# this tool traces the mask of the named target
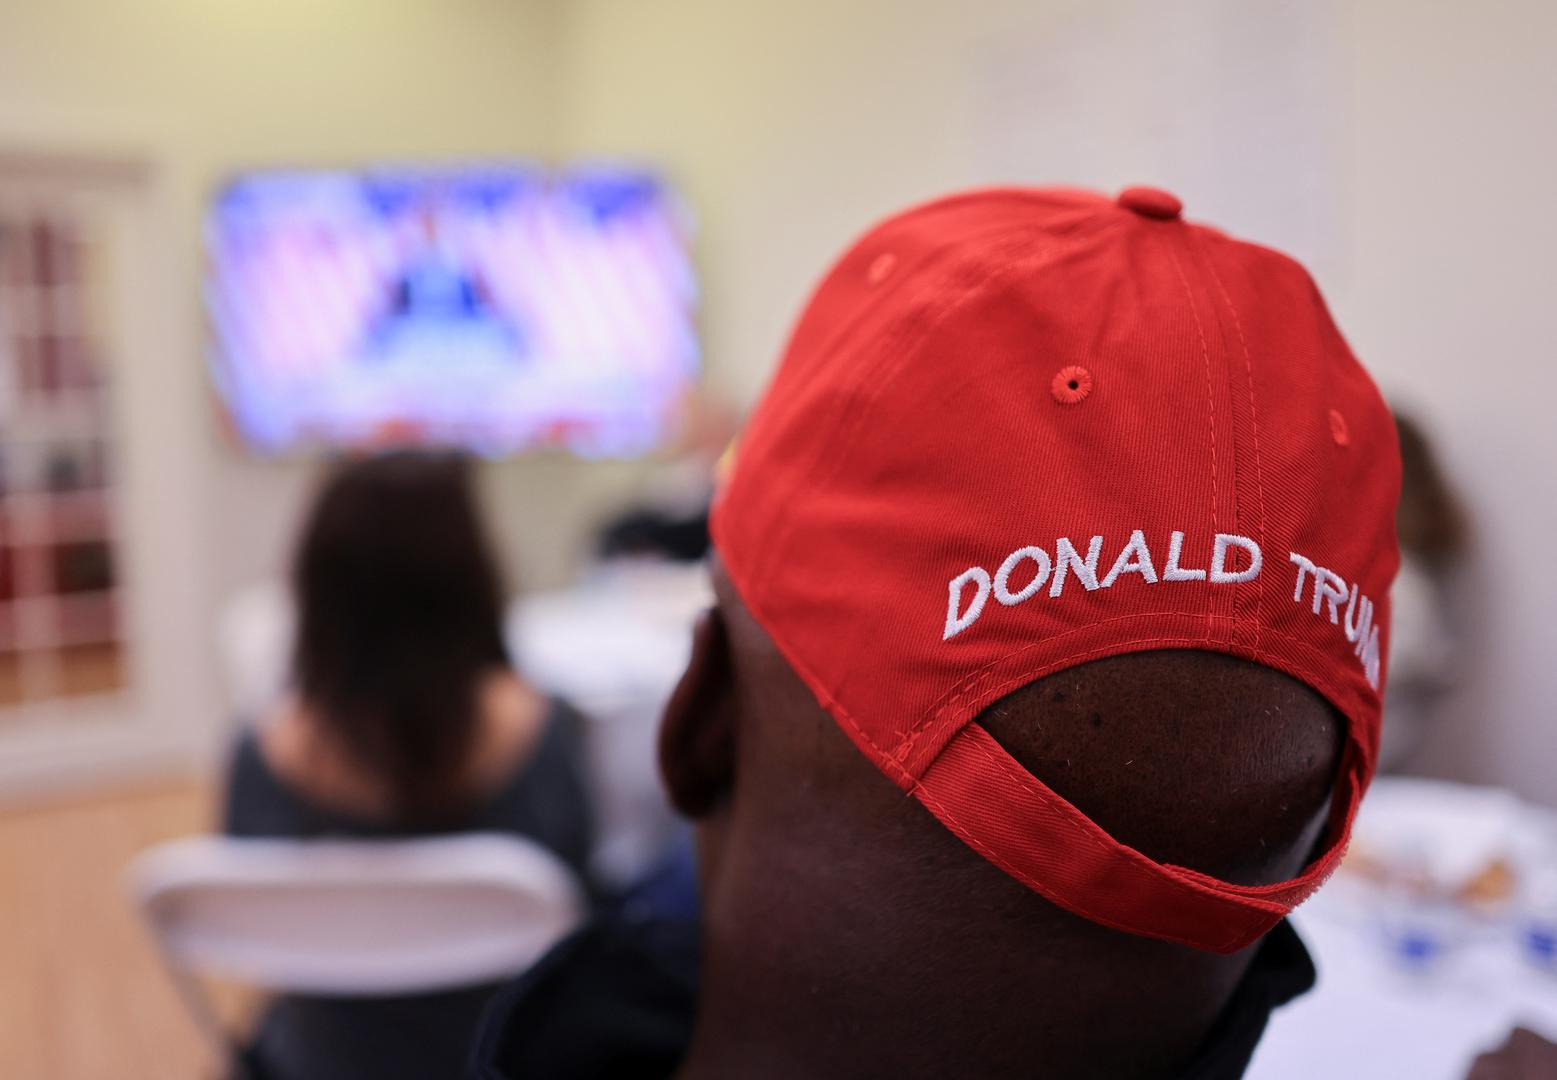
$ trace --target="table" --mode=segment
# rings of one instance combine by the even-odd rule
[[[1476,1055],[1501,1043],[1515,1024],[1522,1024],[1557,1042],[1557,972],[1544,971],[1526,960],[1518,943],[1519,921],[1512,917],[1480,921],[1467,914],[1459,931],[1465,935],[1427,972],[1412,972],[1392,959],[1380,923],[1378,901],[1359,903],[1357,888],[1339,877],[1293,916],[1293,922],[1313,954],[1320,978],[1314,991],[1275,1013],[1246,1075],[1249,1080],[1396,1080],[1462,1080]],[[1409,813],[1427,797],[1433,800],[1445,849],[1478,826],[1468,808],[1462,818],[1456,810],[1489,804],[1487,789],[1380,777],[1358,820],[1357,836],[1367,833],[1370,812],[1376,821]],[[1557,814],[1513,801],[1518,823],[1528,831],[1549,830],[1557,836]]]

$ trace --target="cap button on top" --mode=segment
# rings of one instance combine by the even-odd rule
[[[1128,188],[1121,192],[1117,199],[1118,205],[1144,217],[1162,220],[1178,219],[1182,210],[1182,202],[1171,193],[1155,188],[1138,186]]]

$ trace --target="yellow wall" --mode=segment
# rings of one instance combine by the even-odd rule
[[[115,360],[124,423],[123,468],[135,481],[125,523],[133,534],[132,569],[139,569],[137,662],[141,680],[130,741],[88,738],[89,726],[67,731],[73,717],[32,739],[17,735],[0,748],[0,792],[25,790],[69,774],[93,775],[210,753],[229,731],[212,635],[217,613],[234,588],[278,571],[314,473],[306,464],[255,462],[235,450],[219,430],[202,362],[199,229],[206,197],[225,176],[242,167],[474,155],[550,155],[556,129],[557,5],[532,0],[0,0],[0,152],[106,155],[146,165],[146,257],[135,270],[148,280],[135,343]],[[539,560],[557,577],[567,554],[541,527],[552,513],[527,515],[527,504],[559,487],[555,462],[507,468],[513,482],[492,484],[506,536],[546,541]]]
[[[205,192],[235,166],[492,153],[605,154],[663,163],[699,217],[710,382],[744,403],[760,389],[796,310],[828,259],[875,216],[948,187],[1005,179],[1107,186],[1154,180],[1181,190],[1191,214],[1288,243],[1290,197],[1318,207],[1331,235],[1294,239],[1312,246],[1321,282],[1359,354],[1433,428],[1474,512],[1480,541],[1465,629],[1473,644],[1453,723],[1431,750],[1443,771],[1503,782],[1556,803],[1557,747],[1547,720],[1557,689],[1549,613],[1557,603],[1557,565],[1538,553],[1557,530],[1554,326],[1546,316],[1557,221],[1546,206],[1557,118],[1557,7],[1532,0],[1457,5],[1381,0],[1262,6],[1222,0],[1163,6],[1148,0],[849,0],[0,0],[0,142],[128,149],[155,166],[166,234],[165,350],[144,359],[140,396],[162,402],[163,423],[144,451],[165,471],[167,558],[187,566],[194,600],[167,618],[194,656],[192,682],[209,684],[209,617],[230,588],[275,570],[307,485],[307,468],[244,461],[215,435],[199,358],[197,224]],[[504,465],[487,476],[502,528],[533,582],[556,582],[573,566],[582,532],[643,470],[541,458]],[[1249,31],[1248,12],[1303,12],[1308,66],[1286,67],[1290,42]],[[1243,109],[1243,97],[1281,83],[1296,95]],[[204,684],[189,698],[209,722],[216,690]],[[1289,174],[1294,144],[1315,174],[1298,184]],[[1262,181],[1261,162],[1288,163]]]
[[[705,342],[713,384],[746,401],[758,391],[806,291],[849,237],[902,203],[976,181],[964,129],[964,42],[972,32],[961,4],[879,0],[720,3],[716,0],[584,0],[568,5],[564,122],[558,132],[565,152],[585,155],[612,151],[664,163],[697,212],[705,274]]]

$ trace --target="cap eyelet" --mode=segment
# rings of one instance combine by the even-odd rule
[[[1051,383],[1051,391],[1055,400],[1062,405],[1071,405],[1078,404],[1089,396],[1093,387],[1093,377],[1087,369],[1074,364],[1061,369],[1054,377]]]
[[[1339,446],[1346,447],[1350,444],[1349,428],[1343,415],[1337,409],[1331,409],[1328,415],[1330,431],[1334,442]]]
[[[891,275],[896,265],[897,260],[895,255],[889,252],[878,255],[869,265],[867,272],[867,280],[872,285],[879,284]]]

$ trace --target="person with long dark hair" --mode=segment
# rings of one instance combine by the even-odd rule
[[[1473,541],[1468,516],[1423,426],[1407,413],[1396,410],[1395,419],[1402,460],[1402,485],[1396,520],[1402,562],[1392,590],[1394,628],[1390,656],[1390,671],[1379,765],[1385,771],[1410,773],[1420,766],[1419,756],[1439,726],[1443,705],[1456,684],[1461,667],[1462,638],[1457,632],[1456,583]]]
[[[224,829],[232,835],[275,837],[396,837],[470,831],[507,831],[527,837],[552,850],[586,880],[592,830],[578,716],[570,707],[531,688],[512,669],[502,636],[503,584],[474,503],[468,460],[447,453],[397,452],[348,462],[328,477],[304,526],[292,573],[297,614],[292,695],[238,742],[229,777]],[[474,988],[449,993],[367,1001],[286,997],[267,1013],[251,1054],[266,1077],[440,1077],[457,1075],[488,989]]]

